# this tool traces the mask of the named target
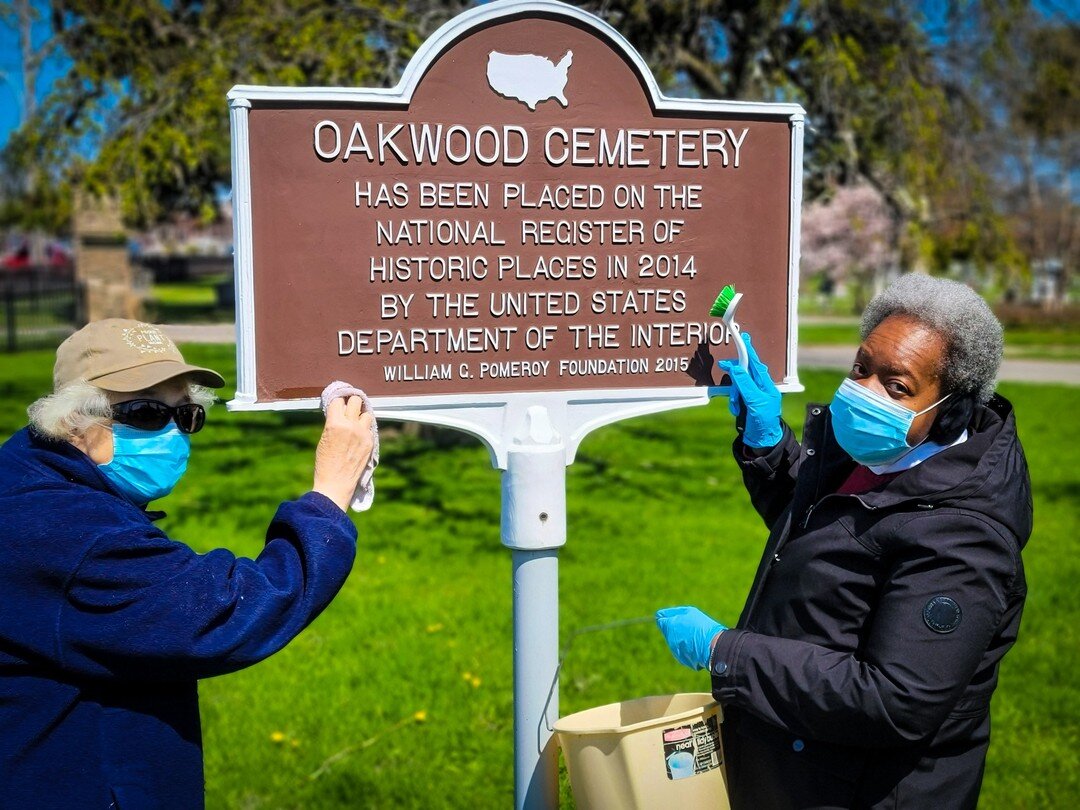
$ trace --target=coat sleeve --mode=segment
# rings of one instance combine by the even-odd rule
[[[92,677],[114,677],[144,680],[175,680],[206,677],[234,671],[258,662],[284,647],[328,605],[350,573],[356,550],[356,527],[336,505],[320,494],[310,492],[295,501],[283,503],[269,526],[263,551],[255,559],[239,558],[223,548],[200,555],[182,543],[171,541],[158,529],[114,533],[101,539],[86,554],[67,586],[57,625],[57,654],[63,669]]]
[[[1012,539],[1001,535],[992,525],[966,512],[914,516],[905,526],[904,536],[913,538],[900,550],[875,610],[866,639],[854,653],[802,641],[763,635],[744,630],[727,630],[719,635],[710,664],[713,692],[720,702],[738,707],[792,733],[831,742],[878,747],[901,745],[925,739],[937,731],[968,685],[1014,595],[1011,590],[1020,570],[1019,553]],[[936,632],[924,616],[932,600],[945,596],[959,607],[959,624],[947,630],[957,618],[949,604],[934,603],[947,612],[928,614],[939,625]]]
[[[783,436],[780,442],[765,455],[754,457],[743,443],[740,435],[733,444],[733,453],[742,470],[744,484],[750,496],[752,504],[771,531],[774,525],[792,500],[801,456],[801,447],[790,427],[782,422]]]

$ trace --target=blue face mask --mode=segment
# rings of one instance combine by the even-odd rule
[[[841,384],[830,406],[833,430],[839,445],[857,462],[864,465],[888,464],[899,459],[914,447],[907,442],[907,436],[914,418],[933,409],[950,396],[944,397],[923,410],[915,412],[847,378]]]
[[[114,487],[135,504],[144,505],[170,493],[186,470],[190,451],[190,437],[180,432],[175,423],[171,421],[158,431],[142,430],[118,423],[113,423],[113,461],[97,467]]]

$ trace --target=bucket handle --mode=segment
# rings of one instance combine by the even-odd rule
[[[547,732],[554,732],[553,728],[548,722],[548,709],[555,692],[559,679],[563,663],[574,641],[579,636],[599,631],[614,629],[655,621],[655,616],[652,614],[600,624],[581,627],[572,632],[564,645],[560,650],[558,663],[542,712],[542,721]],[[540,735],[543,729],[538,729],[538,751],[540,746]]]

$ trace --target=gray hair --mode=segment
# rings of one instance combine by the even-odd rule
[[[1003,328],[986,302],[968,286],[958,282],[916,273],[902,276],[873,298],[864,313],[861,324],[861,336],[864,340],[883,320],[893,315],[905,315],[918,321],[942,335],[947,346],[941,366],[942,391],[948,393],[970,394],[983,404],[994,394],[997,373],[1003,356]]]
[[[108,425],[111,419],[111,407],[108,395],[105,391],[83,380],[77,380],[64,386],[53,393],[40,398],[30,405],[27,410],[31,426],[39,433],[55,440],[66,441],[75,436],[84,434],[95,425]],[[208,409],[217,399],[212,389],[196,384],[187,384],[187,396],[191,401]]]

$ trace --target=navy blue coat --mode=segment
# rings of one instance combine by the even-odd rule
[[[256,559],[238,558],[223,548],[201,555],[168,537],[152,523],[161,513],[146,512],[115,492],[90,459],[69,444],[44,441],[25,428],[0,447],[0,807],[84,809],[201,808],[204,790],[197,679],[242,669],[280,650],[325,608],[345,581],[355,557],[356,529],[342,511],[326,497],[313,492],[281,505],[269,527],[264,548]]]
[[[1026,591],[1021,551],[1032,530],[1031,486],[1010,403],[996,395],[986,407],[978,407],[969,428],[969,438],[864,494],[835,494],[856,465],[835,441],[826,406],[810,406],[801,446],[786,426],[782,442],[763,458],[748,459],[737,440],[735,449],[752,501],[771,531],[752,589],[737,627],[720,634],[710,665],[714,695],[725,705],[724,742],[732,807],[759,810],[798,808],[975,808],[989,739],[989,707],[1001,660],[1016,640]]]

